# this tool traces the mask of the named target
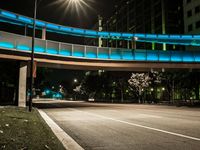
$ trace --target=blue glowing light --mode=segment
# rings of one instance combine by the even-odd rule
[[[45,25],[45,23],[40,21],[36,20],[36,25],[42,27],[46,26]]]
[[[109,36],[109,33],[107,32],[98,32],[98,35],[101,36],[105,37]]]
[[[85,33],[89,35],[97,35],[97,32],[92,30],[86,30]]]
[[[159,61],[161,61],[165,62],[170,61],[170,53],[167,51],[163,52],[165,51],[159,53]]]
[[[69,50],[62,50],[58,53],[61,55],[66,56],[71,56],[71,51]]]
[[[86,55],[87,58],[97,58],[97,54],[96,53],[88,52]]]
[[[44,51],[46,50],[42,47],[37,45],[37,46],[34,47],[34,51],[40,53],[46,52]]]
[[[17,48],[19,50],[29,51],[30,50],[29,46],[25,45],[18,45]]]
[[[145,38],[145,34],[136,34],[133,36],[140,38]]]
[[[58,93],[54,93],[53,96],[53,98],[60,99],[63,97],[62,94]]]
[[[48,95],[52,92],[51,91],[47,89],[47,90],[44,91],[46,95]]]
[[[133,60],[133,54],[132,50],[123,50],[122,55],[122,59],[125,60]]]
[[[1,14],[5,16],[10,18],[14,18],[15,20],[16,16],[16,15],[12,13],[3,11],[1,11]]]
[[[71,32],[72,30],[72,28],[68,27],[60,27],[60,30],[67,32]]]
[[[32,23],[32,20],[29,18],[21,16],[19,16],[18,19],[24,22],[28,23]]]
[[[56,49],[52,48],[49,48],[45,51],[49,54],[58,54],[58,51]]]
[[[193,38],[196,39],[200,39],[200,35],[194,35]]]
[[[127,33],[122,33],[122,37],[125,37],[129,38],[133,37],[133,34]]]
[[[168,39],[170,37],[167,35],[158,35],[158,38],[161,39]]]
[[[84,57],[84,52],[77,52],[77,51],[73,53],[73,56],[80,57]]]
[[[190,53],[184,53],[183,56],[183,62],[194,62],[194,56]]]
[[[152,52],[148,50],[147,53],[147,61],[158,61],[159,57],[158,59],[158,52],[155,51],[154,53],[152,50]]]
[[[48,22],[47,27],[47,28],[54,29],[59,29],[59,26],[53,24],[49,24]]]
[[[157,35],[153,34],[146,34],[146,38],[157,38]]]
[[[111,31],[110,36],[116,37],[120,37],[121,35],[121,33],[116,33],[112,32]]]
[[[200,53],[196,53],[198,54],[194,55],[195,62],[200,62]]]
[[[170,38],[175,39],[180,39],[180,35],[170,35]]]
[[[177,52],[171,52],[171,61],[174,62],[181,62],[182,60],[182,54]]]
[[[0,47],[12,49],[14,48],[14,45],[12,43],[8,42],[0,42]]]
[[[192,39],[192,36],[190,35],[182,35],[181,37],[184,39]]]
[[[138,61],[146,61],[146,51],[142,50],[135,50],[135,54],[134,52],[135,56],[135,60]]]
[[[99,53],[98,56],[99,59],[108,59],[109,58],[109,54],[107,53]]]
[[[110,57],[110,59],[119,60],[122,58],[120,54],[118,53],[112,53]]]
[[[78,33],[83,34],[84,32],[84,30],[83,29],[73,28],[73,32],[76,33]]]

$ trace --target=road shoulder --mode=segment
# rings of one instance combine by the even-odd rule
[[[41,116],[45,121],[49,127],[50,127],[53,132],[57,137],[63,145],[67,150],[83,150],[83,148],[76,142],[62,129],[42,110],[40,109],[38,110]]]

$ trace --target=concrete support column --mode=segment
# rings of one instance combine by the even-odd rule
[[[27,63],[23,62],[20,63],[19,74],[19,84],[18,99],[18,106],[21,107],[26,107],[26,87],[27,83],[26,85],[27,81],[27,67],[28,69]]]
[[[42,28],[42,40],[46,40],[46,28]]]

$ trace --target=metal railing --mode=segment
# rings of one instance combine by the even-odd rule
[[[137,50],[118,48],[99,47],[82,45],[65,43],[47,40],[37,39],[35,41],[35,53],[37,53],[47,55],[52,55],[66,57],[80,58],[91,59],[114,60],[123,61],[135,61],[158,62],[183,62],[196,63],[200,63],[200,51],[173,51],[151,50]],[[31,37],[24,36],[6,32],[0,31],[0,47],[3,48],[10,49],[14,49],[18,51],[23,51],[27,52],[31,51]]]

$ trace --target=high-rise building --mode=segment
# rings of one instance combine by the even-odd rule
[[[141,33],[146,33],[167,34],[180,34],[184,33],[183,12],[183,0],[172,0],[174,1],[166,0],[116,0],[115,11],[114,15],[109,19],[103,21],[103,30],[112,31],[122,32]],[[137,43],[137,48],[166,50],[167,49],[173,50],[174,49],[178,49],[182,48],[172,45],[159,44],[149,43]],[[104,40],[103,45],[105,46],[120,47],[129,48],[133,48],[133,44],[131,42],[123,41]]]
[[[103,45],[103,43],[101,42],[103,42],[101,38],[96,39],[94,38],[85,38],[84,40],[84,44],[92,46],[97,46],[102,47]],[[99,14],[98,16],[98,22],[93,26],[92,30],[101,31],[103,30],[102,26],[103,22],[102,23],[103,19]]]
[[[200,0],[184,0],[183,4],[184,12],[184,26],[185,26],[184,28],[185,34],[200,34]],[[189,47],[189,46],[185,49],[192,50],[200,50],[200,47]]]
[[[183,3],[184,11],[184,15],[185,33],[192,34],[200,34],[200,0],[184,0],[184,5]]]

